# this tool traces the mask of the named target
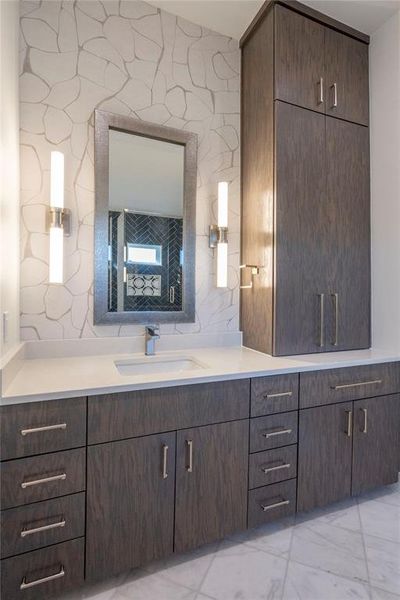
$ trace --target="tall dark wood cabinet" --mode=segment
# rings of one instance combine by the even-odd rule
[[[242,39],[242,266],[241,309],[241,325],[245,346],[275,355],[285,355],[365,348],[370,347],[370,223],[368,97],[368,37],[334,21],[296,2],[276,0],[266,3],[258,19]]]

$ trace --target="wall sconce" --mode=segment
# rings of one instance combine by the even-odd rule
[[[209,231],[209,248],[217,248],[217,288],[227,288],[228,260],[228,182],[218,182],[218,212],[217,225],[211,225]]]
[[[64,208],[64,154],[55,150],[51,154],[51,171],[50,194],[50,207],[48,213],[48,226],[50,242],[49,245],[49,283],[63,283],[63,253],[64,235],[70,235],[70,211]]]

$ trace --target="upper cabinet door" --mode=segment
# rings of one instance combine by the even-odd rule
[[[369,122],[368,45],[336,31],[326,28],[325,33],[325,68],[326,90],[326,114],[334,116],[367,126]]]
[[[277,5],[275,11],[275,98],[287,102],[320,112],[325,112],[325,98],[326,94],[324,76],[324,47],[325,27],[293,11]]]

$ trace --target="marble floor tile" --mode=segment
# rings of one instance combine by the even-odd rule
[[[400,598],[400,589],[399,591],[399,595],[395,594],[379,589],[371,587],[370,589],[371,593],[371,600],[399,600]]]
[[[325,523],[353,531],[361,532],[361,524],[357,500],[353,498],[350,498],[345,500],[323,508],[314,510],[308,513],[300,514],[296,516],[296,522],[300,524],[311,520],[317,523]]]
[[[369,574],[370,583],[372,587],[375,587],[394,594],[400,594],[400,544],[390,541],[364,534],[364,538]]]
[[[375,489],[365,494],[359,498],[359,503],[370,499],[374,499],[378,501],[382,502],[386,504],[390,504],[400,506],[400,482],[387,486]]]
[[[144,572],[139,575],[129,578],[123,585],[119,586],[117,590],[121,598],[112,598],[112,600],[195,600],[197,592],[189,589],[179,584],[175,583],[156,573],[151,574]]]
[[[385,503],[377,499],[373,499],[365,501],[360,500],[359,505],[360,516],[363,532],[366,534],[379,537],[393,542],[400,543],[400,505]]]
[[[269,524],[246,532],[242,532],[230,537],[230,540],[234,542],[245,542],[247,545],[280,557],[285,558],[289,557],[290,548],[295,520],[292,518]]]

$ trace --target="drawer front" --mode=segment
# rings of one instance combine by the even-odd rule
[[[251,380],[251,416],[254,417],[290,411],[298,409],[298,398],[299,374],[289,374],[276,376],[256,378]]]
[[[1,529],[2,533],[1,558],[12,556],[68,540],[84,536],[85,530],[85,493],[79,493],[64,497],[43,501],[13,509],[6,510],[1,513]]]
[[[84,580],[84,539],[81,538],[3,560],[1,564],[1,597],[8,600],[43,600],[50,597],[55,597],[72,588],[82,585]]]
[[[271,484],[290,479],[295,478],[297,474],[297,445],[293,445],[257,453],[250,455],[249,476],[249,488],[251,489]]]
[[[321,405],[348,401],[400,392],[400,362],[396,362],[334,369],[303,373],[300,374],[300,408],[306,408]]]
[[[35,402],[24,404],[5,406],[0,408],[1,420],[1,460],[6,460],[84,446],[86,442],[86,398],[67,399],[52,401]]]
[[[283,413],[271,416],[254,418],[250,420],[250,452],[257,452],[298,443],[297,442],[298,412]]]
[[[114,394],[89,397],[88,402],[88,443],[92,444],[168,431],[248,418],[250,398],[250,379],[212,383]]]
[[[248,527],[251,528],[294,514],[296,507],[296,479],[286,481],[249,491],[248,518]]]
[[[85,448],[78,449],[5,462],[1,466],[1,509],[11,508],[38,501],[83,491],[85,487]]]

